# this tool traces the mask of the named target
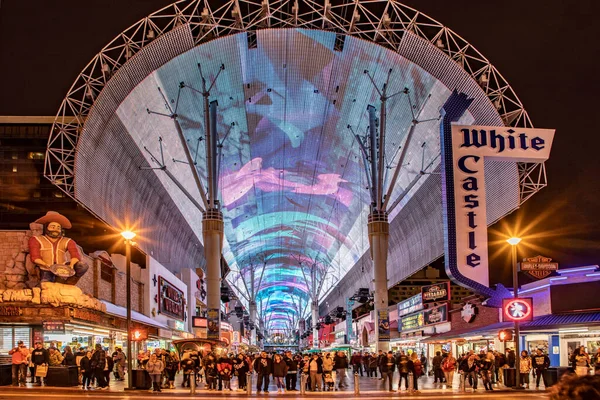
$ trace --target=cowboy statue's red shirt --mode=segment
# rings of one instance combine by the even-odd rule
[[[67,239],[66,249],[69,253],[72,258],[76,258],[80,261],[81,257],[77,248],[75,241],[63,237],[55,239],[50,238],[44,235],[40,237],[47,239],[52,245],[53,251],[52,250],[53,260],[44,260],[41,254],[41,245],[35,235],[29,239],[29,245],[30,257],[32,261],[39,259],[43,259],[46,263],[50,265],[57,264],[62,264],[66,262],[66,260],[58,260],[58,254],[59,246],[61,239]]]

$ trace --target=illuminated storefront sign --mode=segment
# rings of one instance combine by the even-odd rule
[[[424,319],[423,312],[418,312],[420,313],[412,314],[401,318],[401,322],[398,326],[400,331],[412,330],[422,328],[424,325]]]
[[[444,304],[424,311],[423,314],[424,325],[431,325],[446,322],[448,321],[448,304]]]
[[[398,317],[401,317],[423,309],[422,295],[419,294],[399,303],[398,304]]]
[[[513,298],[509,299],[503,299],[503,321],[517,322],[530,321],[533,319],[533,307],[532,298]]]
[[[446,270],[455,282],[493,297],[495,291],[489,288],[488,246],[487,237],[486,189],[484,179],[484,160],[537,163],[545,162],[549,157],[555,130],[484,126],[451,125],[449,117],[462,107],[468,108],[470,101],[459,94],[445,104],[449,113],[442,124],[442,174],[444,191],[443,204],[446,250]]]
[[[450,282],[444,282],[442,283],[425,286],[421,287],[421,294],[423,304],[429,303],[450,301]]]
[[[159,279],[159,312],[161,313],[183,321],[184,319],[184,305],[185,303],[183,291],[182,291],[173,285],[161,276]]]

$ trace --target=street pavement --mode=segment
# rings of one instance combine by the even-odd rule
[[[336,397],[343,398],[353,398],[366,397],[373,399],[396,397],[409,397],[415,399],[423,398],[476,399],[548,399],[548,394],[545,389],[516,391],[500,385],[492,392],[486,391],[482,388],[475,390],[468,388],[460,391],[457,375],[452,389],[438,384],[433,384],[433,377],[422,377],[419,381],[420,392],[414,393],[409,393],[405,390],[397,391],[398,376],[394,375],[394,392],[387,392],[387,385],[383,388],[383,381],[377,379],[365,377],[359,377],[359,395],[355,394],[352,375],[348,379],[350,387],[340,391],[327,391],[307,392],[303,395],[298,391],[289,391],[284,394],[279,394],[272,379],[269,389],[269,393],[256,394],[256,376],[253,377],[253,386],[252,395],[248,396],[245,391],[237,391],[237,380],[232,381],[232,391],[209,391],[204,389],[204,384],[200,383],[193,397],[215,398],[224,397],[264,398],[269,397],[302,398]],[[180,373],[176,379],[176,389],[162,389],[162,393],[152,392],[145,390],[125,390],[125,382],[111,380],[109,390],[94,389],[90,390],[83,390],[79,387],[60,388],[56,387],[40,387],[29,384],[25,387],[4,386],[0,391],[0,399],[36,398],[41,399],[63,399],[67,397],[93,399],[103,397],[120,398],[167,397],[171,399],[188,399],[192,396],[189,388],[181,388],[182,377]]]

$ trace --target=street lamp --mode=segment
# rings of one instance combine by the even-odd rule
[[[510,237],[507,241],[511,246],[511,253],[512,257],[511,259],[513,271],[513,287],[514,299],[518,298],[519,289],[518,276],[517,253],[517,247],[522,239],[517,237]],[[519,322],[515,320],[514,323],[514,329],[515,333],[514,337],[515,347],[515,383],[517,389],[521,388],[520,383],[520,337]]]
[[[133,232],[129,231],[122,231],[121,236],[125,239],[126,249],[126,312],[127,350],[126,354],[127,360],[127,385],[128,389],[133,389],[132,384],[132,363],[131,340],[131,245],[133,244],[132,240],[137,235]]]

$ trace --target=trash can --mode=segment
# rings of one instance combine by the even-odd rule
[[[151,378],[148,372],[144,369],[133,369],[133,373],[131,377],[132,379],[132,387],[136,389],[140,389],[147,390],[152,386],[151,382]]]
[[[543,371],[543,379],[548,385],[548,387],[555,385],[558,381],[558,368],[552,367]]]
[[[4,386],[13,384],[12,383],[12,364],[1,364],[0,367],[0,386]]]
[[[507,387],[516,387],[516,369],[514,368],[507,368],[505,369],[504,370],[504,385]]]
[[[78,366],[56,366],[54,367],[49,367],[48,372],[46,378],[46,386],[64,387],[79,386],[78,377]]]

